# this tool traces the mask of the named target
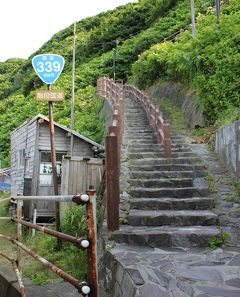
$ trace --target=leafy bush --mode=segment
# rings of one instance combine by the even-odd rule
[[[155,80],[160,78],[167,81],[178,81],[186,83],[194,87],[198,95],[199,101],[203,108],[210,124],[214,123],[221,118],[225,118],[232,111],[235,119],[239,116],[239,111],[240,97],[239,93],[240,81],[240,67],[239,36],[240,20],[239,15],[240,5],[234,0],[229,0],[227,6],[222,7],[221,24],[219,31],[216,27],[214,11],[211,7],[206,15],[200,14],[197,19],[197,33],[196,38],[192,38],[190,32],[186,31],[182,33],[175,43],[169,42],[164,42],[154,46],[139,57],[138,61],[133,64],[133,80],[139,87],[144,88],[151,85]],[[229,13],[231,5],[233,8],[233,12]],[[238,5],[239,10],[235,9]]]

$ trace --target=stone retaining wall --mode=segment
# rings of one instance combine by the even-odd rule
[[[192,129],[196,127],[204,127],[205,121],[202,108],[199,106],[198,99],[196,94],[193,90],[189,90],[188,87],[180,83],[172,82],[158,82],[150,88],[148,91],[153,99],[162,98],[170,101],[174,105],[181,109],[182,113],[183,113],[187,128]]]
[[[229,170],[230,172],[235,174],[238,177],[240,177],[240,120],[239,120],[234,123],[230,125],[228,125],[222,128],[218,129],[216,136],[215,150],[216,152],[223,161],[225,165]]]

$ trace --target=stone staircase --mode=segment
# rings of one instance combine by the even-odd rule
[[[216,226],[218,222],[217,215],[210,210],[214,207],[214,201],[208,196],[208,186],[204,177],[205,175],[204,168],[199,159],[191,151],[188,145],[184,143],[183,137],[174,135],[172,137],[172,154],[171,158],[165,158],[162,145],[157,144],[156,136],[148,120],[144,110],[139,104],[132,100],[127,99],[125,109],[125,124],[124,145],[127,152],[127,159],[128,174],[127,181],[128,187],[126,191],[128,195],[128,200],[130,208],[127,214],[127,224],[122,224],[119,231],[114,232],[110,238],[119,243],[125,243],[135,245],[148,245],[154,247],[204,247],[208,246],[209,240],[216,236],[220,236],[220,231]]]

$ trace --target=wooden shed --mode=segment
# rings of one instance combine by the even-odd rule
[[[11,135],[11,195],[31,195],[36,196],[49,195],[53,195],[52,175],[51,156],[50,138],[49,131],[49,121],[47,117],[40,114],[32,119],[24,123],[13,131]],[[59,193],[61,193],[62,159],[62,157],[71,154],[71,134],[74,134],[73,143],[73,152],[72,156],[80,157],[88,160],[95,156],[96,149],[102,150],[104,148],[101,145],[64,126],[54,122],[55,132],[55,139]],[[54,203],[46,202],[37,202],[37,206],[38,216],[46,217],[50,217],[54,215]],[[24,203],[24,216],[31,218],[33,210],[33,205]]]

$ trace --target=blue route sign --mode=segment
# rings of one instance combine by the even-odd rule
[[[50,85],[54,83],[57,80],[61,73],[63,69],[65,62],[64,58],[62,56],[54,54],[43,54],[33,57],[32,62],[33,67],[35,71],[41,80],[45,83]]]

